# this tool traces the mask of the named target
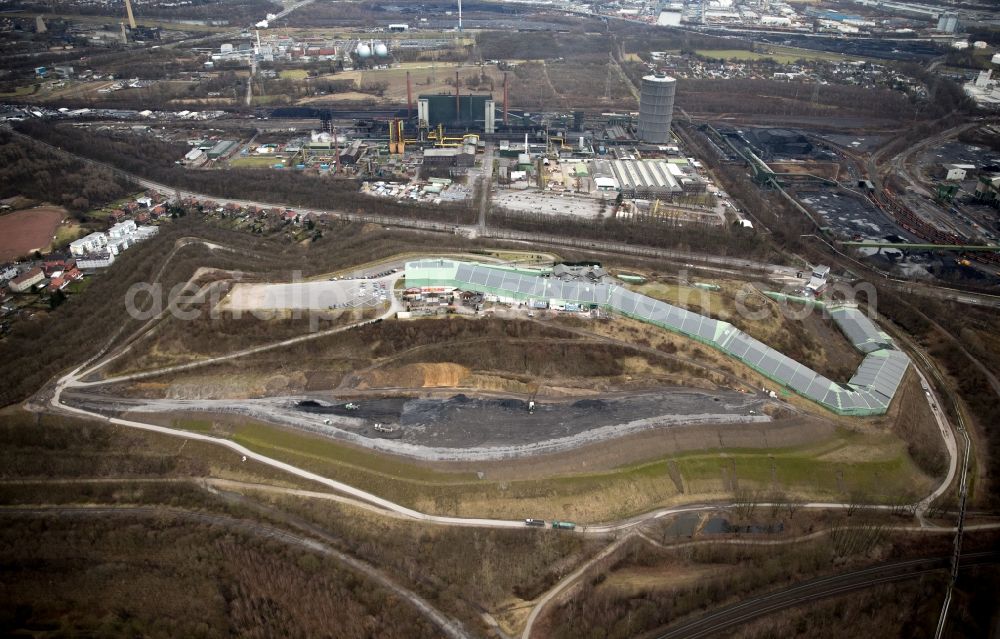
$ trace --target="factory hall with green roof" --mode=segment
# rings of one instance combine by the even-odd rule
[[[881,415],[887,411],[909,366],[909,357],[895,347],[893,341],[856,307],[846,305],[830,308],[831,317],[855,348],[866,355],[848,383],[836,382],[768,346],[727,322],[711,318],[634,292],[620,285],[601,281],[564,280],[553,276],[552,269],[523,269],[441,258],[408,262],[404,271],[407,287],[447,287],[494,296],[500,303],[533,305],[542,303],[553,308],[599,308],[618,313],[701,342],[741,362],[778,384],[840,415],[861,416]]]

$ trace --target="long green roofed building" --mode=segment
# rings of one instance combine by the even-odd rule
[[[880,415],[886,412],[909,366],[909,356],[895,348],[892,340],[858,309],[850,306],[840,306],[831,310],[831,316],[855,347],[867,354],[856,372],[847,384],[835,382],[773,349],[726,322],[710,318],[631,291],[619,285],[560,280],[551,276],[551,271],[512,268],[446,259],[426,259],[406,263],[405,278],[408,287],[442,286],[494,295],[502,302],[513,303],[545,302],[554,306],[573,304],[610,310],[694,339],[737,359],[778,384],[841,415],[864,416]]]

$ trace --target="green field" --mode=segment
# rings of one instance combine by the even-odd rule
[[[120,16],[117,13],[113,15],[85,15],[77,13],[51,13],[47,11],[43,14],[36,11],[13,11],[4,13],[5,17],[13,17],[34,19],[37,15],[43,15],[46,21],[57,18],[76,23],[105,24],[118,20]],[[166,20],[148,19],[136,14],[136,21],[139,26],[158,27],[167,30],[176,30],[188,32],[229,32],[233,30],[232,26],[193,25],[189,23]]]
[[[308,77],[308,72],[304,69],[288,69],[280,71],[279,75],[281,79],[302,80]]]
[[[829,52],[780,46],[769,46],[763,52],[742,50],[712,50],[706,49],[696,50],[697,54],[704,57],[716,59],[723,59],[729,61],[754,61],[768,59],[772,59],[776,62],[784,64],[790,64],[800,60],[821,60],[834,61],[857,60],[862,59]]]
[[[252,96],[253,105],[267,105],[275,103],[281,103],[287,100],[287,96],[283,95],[255,95]]]
[[[210,420],[202,419],[178,419],[173,422],[172,426],[179,429],[188,430],[201,433],[210,433],[212,428],[212,423]]]
[[[260,423],[246,423],[228,428],[233,440],[255,451],[348,484],[421,511],[444,515],[516,518],[527,516],[558,517],[580,522],[598,522],[627,517],[659,507],[697,500],[732,499],[735,489],[759,491],[763,495],[775,490],[804,499],[847,499],[851,492],[862,491],[870,500],[891,502],[928,490],[929,482],[906,455],[903,443],[892,436],[863,434],[841,430],[829,439],[805,447],[762,449],[717,449],[683,453],[600,472],[575,474],[539,479],[500,481],[489,479],[488,463],[483,465],[487,476],[480,480],[471,472],[445,472],[397,457],[377,454],[318,437]],[[203,421],[174,420],[176,426],[204,433]],[[684,487],[682,493],[674,480],[679,477]]]
[[[238,157],[231,160],[229,164],[234,168],[268,168],[280,162],[285,158],[270,156],[249,156],[247,157]]]
[[[13,92],[0,92],[0,97],[22,97],[34,94],[38,88],[36,84],[29,85],[18,87]]]
[[[57,229],[55,238],[53,241],[54,246],[58,248],[64,247],[84,234],[84,231],[78,223],[60,225]]]

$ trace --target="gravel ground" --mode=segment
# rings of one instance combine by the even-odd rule
[[[500,459],[566,450],[644,430],[714,423],[755,423],[772,421],[761,412],[770,399],[728,391],[714,393],[683,388],[661,392],[557,402],[539,402],[533,414],[528,414],[525,402],[517,399],[470,398],[460,394],[448,399],[416,399],[394,398],[358,400],[358,410],[346,409],[346,401],[323,401],[294,397],[284,397],[250,400],[216,400],[124,399],[70,390],[64,394],[65,400],[86,409],[109,413],[170,413],[193,411],[240,414],[380,450],[420,459],[442,461],[466,461]],[[391,432],[374,430],[377,423],[392,428]]]

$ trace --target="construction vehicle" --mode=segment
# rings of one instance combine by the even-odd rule
[[[539,519],[527,518],[529,519],[525,519],[525,525],[529,526],[538,527],[544,527],[546,521]]]
[[[345,404],[344,409],[352,411],[360,409],[360,405],[352,402],[350,403]]]
[[[533,414],[535,407],[535,400],[539,391],[540,387],[540,383],[535,383],[530,387],[530,391],[527,403],[528,414]]]
[[[574,530],[576,526],[575,523],[558,521],[553,521],[551,525],[553,529]]]

